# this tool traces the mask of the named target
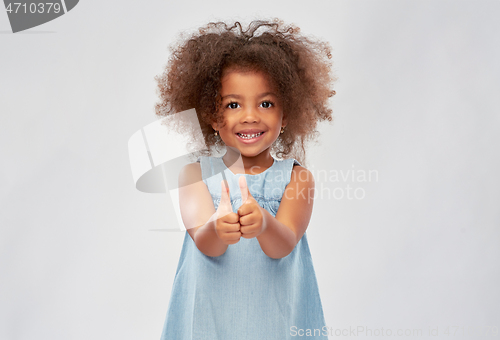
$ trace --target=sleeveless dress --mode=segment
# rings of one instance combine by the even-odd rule
[[[317,336],[307,336],[308,339],[327,339],[324,317],[317,283],[306,235],[304,235],[290,254],[280,259],[272,259],[263,252],[257,238],[240,238],[239,242],[229,246],[223,255],[216,257],[210,257],[203,254],[186,231],[163,329],[161,340],[266,340],[296,339],[300,335],[305,335],[308,329]],[[199,157],[203,181],[207,186],[217,210],[221,197],[221,181],[224,177],[229,183],[231,204],[235,213],[242,203],[238,180],[240,176],[245,176],[250,192],[259,205],[275,216],[278,210],[285,188],[290,183],[293,164],[301,165],[294,159],[274,160],[273,165],[258,175],[235,174],[224,164],[222,157]]]

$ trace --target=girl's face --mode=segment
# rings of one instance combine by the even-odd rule
[[[213,123],[212,127],[219,132],[221,138],[228,147],[237,148],[243,157],[255,157],[265,152],[269,153],[269,149],[279,136],[281,128],[285,126],[286,122],[283,118],[283,106],[275,90],[266,74],[258,71],[228,71],[221,79],[221,97],[222,103],[221,108],[224,118],[224,127]]]

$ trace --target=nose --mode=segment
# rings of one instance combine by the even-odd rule
[[[255,108],[251,107],[245,109],[241,111],[242,113],[241,120],[240,118],[240,123],[256,123],[260,122],[260,118],[258,110]]]

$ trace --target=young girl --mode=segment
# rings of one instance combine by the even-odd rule
[[[182,218],[187,230],[177,270],[161,339],[181,340],[186,339],[230,340],[291,339],[299,336],[326,339],[328,335],[306,234],[313,206],[314,182],[311,173],[299,164],[304,156],[304,143],[315,137],[317,121],[333,119],[327,101],[333,95],[329,45],[299,35],[298,28],[274,21],[253,21],[245,31],[238,22],[230,26],[223,23],[211,23],[175,47],[164,73],[157,77],[161,101],[156,106],[156,113],[163,117],[195,107],[204,139],[192,141],[211,151],[225,149],[223,157],[201,156],[197,162],[185,166],[178,177]],[[187,122],[177,122],[177,128],[191,134],[193,127]]]

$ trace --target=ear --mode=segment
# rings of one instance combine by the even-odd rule
[[[216,131],[220,130],[218,128],[218,126],[217,122],[211,122],[211,125],[214,130]]]
[[[286,127],[286,126],[288,123],[288,118],[286,113],[284,112],[283,111],[282,122],[282,127]]]

